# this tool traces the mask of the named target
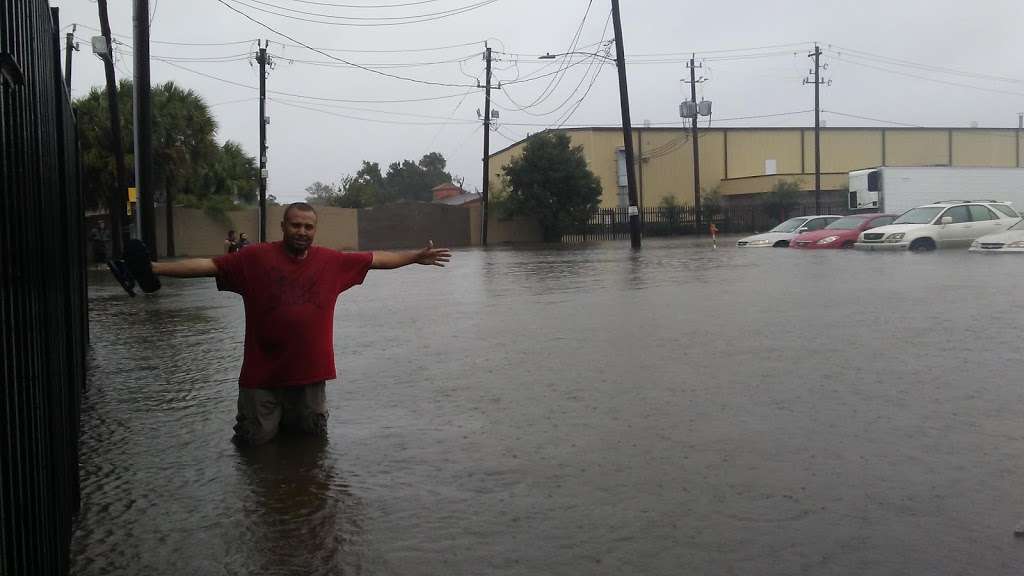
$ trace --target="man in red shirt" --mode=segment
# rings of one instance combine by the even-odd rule
[[[271,440],[282,426],[317,435],[326,435],[327,412],[325,397],[325,381],[336,378],[333,345],[333,318],[336,299],[345,290],[362,283],[369,269],[393,269],[412,264],[443,266],[450,260],[450,250],[433,248],[432,242],[423,250],[396,252],[341,252],[313,245],[318,217],[312,206],[302,202],[289,205],[281,223],[283,241],[254,245],[243,250],[213,258],[152,263],[152,272],[158,275],[177,277],[215,277],[219,290],[238,293],[243,299],[246,323],[243,365],[239,379],[238,412],[234,429],[238,439],[255,445]]]

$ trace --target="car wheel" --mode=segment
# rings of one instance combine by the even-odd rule
[[[929,238],[920,238],[912,242],[909,248],[911,251],[918,252],[926,252],[935,250],[936,248],[935,242]]]
[[[784,248],[789,247],[789,242],[784,240],[780,240],[773,245],[773,247],[780,248]]]

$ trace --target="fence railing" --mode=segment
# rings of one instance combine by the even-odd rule
[[[733,207],[710,211],[705,209],[698,220],[698,212],[691,204],[682,206],[645,208],[639,212],[643,236],[649,237],[708,234],[712,222],[721,234],[761,231],[769,229],[782,221],[778,215],[774,217],[761,207]],[[592,215],[585,225],[572,226],[562,236],[562,243],[576,243],[597,240],[625,239],[630,237],[628,208],[611,209],[602,209]],[[814,207],[798,206],[784,213],[786,218],[814,214]],[[821,214],[831,213],[832,206],[823,206]]]
[[[78,177],[78,136],[74,114],[61,77],[57,14],[43,0],[13,0],[0,3],[0,191],[0,329],[2,336],[2,383],[0,387],[0,576],[66,574],[73,517],[79,507],[78,446],[80,396],[85,377],[87,317],[83,216]]]

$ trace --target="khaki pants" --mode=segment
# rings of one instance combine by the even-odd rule
[[[234,428],[236,440],[255,445],[267,442],[274,438],[281,429],[322,437],[326,437],[326,425],[329,414],[326,405],[325,382],[321,381],[307,385],[260,389],[248,388],[239,388],[236,422]]]

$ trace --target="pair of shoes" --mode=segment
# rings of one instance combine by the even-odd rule
[[[139,240],[135,239],[129,241],[125,248],[124,260],[108,261],[108,266],[119,283],[131,296],[135,296],[134,289],[136,284],[146,293],[152,293],[158,291],[161,287],[160,279],[153,272],[149,251],[145,244]]]

